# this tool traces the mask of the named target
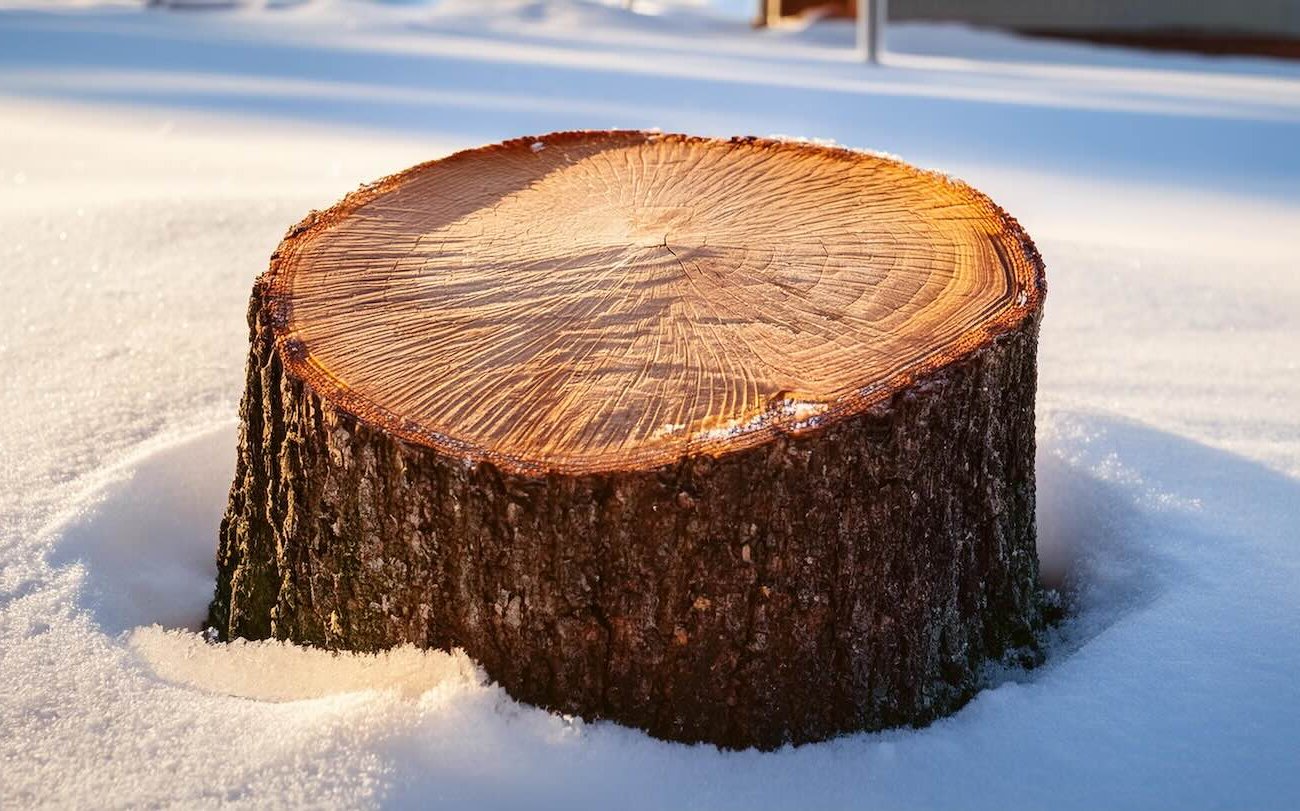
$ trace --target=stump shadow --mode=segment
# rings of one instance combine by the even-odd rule
[[[1141,447],[1140,465],[1148,448],[1160,448],[1179,439],[1149,428],[1098,415],[1058,414],[1041,423],[1036,466],[1037,488],[1037,546],[1040,562],[1040,582],[1059,603],[1061,617],[1044,635],[1048,665],[1076,651],[1119,620],[1155,601],[1179,566],[1161,551],[1153,517],[1142,507],[1131,469],[1123,466],[1126,452],[1136,455]],[[1004,673],[1001,677],[1015,680],[1031,679],[1034,673]]]
[[[200,631],[215,584],[218,530],[235,468],[236,425],[225,423],[136,459],[89,501],[93,504],[65,527],[48,558],[52,565],[81,564],[86,572],[80,602],[106,634],[116,635],[142,625],[160,624],[164,627]]]

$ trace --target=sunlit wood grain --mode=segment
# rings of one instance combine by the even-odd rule
[[[634,132],[558,134],[464,152],[402,173],[350,198],[286,240],[269,276],[282,353],[290,370],[336,403],[411,440],[516,468],[569,472],[655,467],[691,453],[720,453],[751,446],[778,431],[806,432],[861,410],[1020,323],[1040,303],[1041,285],[1020,227],[985,197],[963,185],[880,156],[808,145],[756,140],[722,141]]]

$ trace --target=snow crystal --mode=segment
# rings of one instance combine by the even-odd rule
[[[652,434],[652,438],[658,438],[679,432],[686,428],[686,423],[665,423],[656,428]]]

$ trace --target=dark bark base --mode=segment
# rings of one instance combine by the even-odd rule
[[[463,649],[516,699],[589,719],[613,719],[667,739],[765,748],[818,740],[846,732],[925,723],[961,707],[977,690],[982,663],[1021,648],[1033,655],[1041,614],[1034,526],[1034,417],[1036,322],[1011,333],[924,384],[810,437],[783,437],[756,450],[619,476],[511,477],[489,464],[470,465],[363,425],[284,374],[255,292],[250,313],[252,340],[237,471],[221,533],[218,582],[209,620],[223,638],[279,638],[328,648],[373,651],[400,644]]]

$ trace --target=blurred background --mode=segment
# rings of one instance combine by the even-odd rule
[[[1236,2],[1161,0],[1128,3],[1123,0],[1068,0],[1064,2],[1036,2],[1032,0],[889,0],[888,21],[947,21],[1002,28],[1022,33],[1149,48],[1225,54],[1262,54],[1292,58],[1300,57],[1300,4],[1287,0],[1243,0]],[[754,11],[754,20],[773,25],[794,16],[853,17],[857,11],[857,0],[761,0]]]

